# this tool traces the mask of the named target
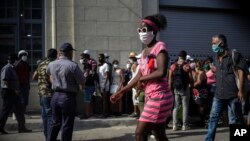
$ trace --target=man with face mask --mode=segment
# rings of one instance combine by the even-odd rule
[[[213,100],[212,108],[210,113],[210,117],[208,121],[208,131],[206,136],[205,141],[213,141],[215,138],[216,130],[219,119],[224,106],[228,107],[228,121],[230,125],[235,124],[241,124],[243,119],[241,102],[244,100],[243,93],[243,88],[242,83],[240,83],[240,89],[237,88],[236,84],[235,75],[233,71],[233,62],[231,52],[228,47],[226,36],[222,34],[219,34],[212,37],[212,49],[215,54],[216,52],[216,59],[214,60],[216,80],[216,88]],[[238,73],[240,82],[242,82],[243,82],[243,76],[244,72],[243,71],[244,67],[242,61],[240,58],[241,55],[239,53],[235,53],[234,59],[235,61],[235,66],[237,73]]]
[[[24,50],[20,50],[18,53],[18,58],[19,60],[16,66],[16,69],[19,80],[20,86],[21,98],[23,106],[24,112],[25,114],[26,110],[27,105],[28,107],[29,98],[30,82],[30,70],[31,72],[30,66],[27,61],[28,57],[28,52]]]
[[[85,80],[85,88],[83,93],[84,97],[84,111],[85,111],[84,115],[80,115],[80,119],[86,119],[90,117],[93,113],[93,100],[94,102],[93,96],[92,98],[94,92],[98,93],[97,92],[96,90],[98,78],[97,75],[97,63],[94,59],[90,57],[90,51],[85,49],[81,55],[80,63],[83,65],[83,71],[86,82]]]
[[[179,129],[178,124],[178,120],[177,113],[178,115],[178,110],[182,105],[183,110],[182,121],[183,121],[182,130],[186,130],[190,128],[189,125],[189,111],[190,91],[190,86],[194,85],[193,84],[192,72],[189,65],[186,61],[186,57],[187,55],[186,51],[183,50],[179,52],[177,61],[170,66],[169,75],[169,84],[170,88],[173,92],[175,97],[175,100],[173,112],[173,131],[175,131]]]
[[[91,69],[92,73],[96,73],[97,69],[97,63],[95,59],[91,58],[90,51],[88,50],[84,50],[80,56],[80,61],[79,59],[80,64],[84,64],[83,65],[87,63],[91,65]]]
[[[109,61],[109,57],[110,57],[108,53],[104,53],[105,59],[105,61],[108,65],[109,66],[109,70],[112,70],[113,68],[112,62],[111,64]],[[112,82],[111,81],[112,72],[110,71],[109,73],[110,77],[109,75],[110,80],[108,81]]]
[[[103,54],[99,54],[99,55],[98,59],[100,64],[99,65],[98,69],[99,83],[100,90],[102,95],[103,107],[103,112],[102,110],[103,114],[102,117],[105,118],[107,118],[109,115],[109,111],[110,113],[109,108],[110,104],[109,100],[110,94],[109,96],[110,84],[110,75],[111,77],[110,73],[111,71],[109,66],[106,62],[105,59],[105,55]]]
[[[17,73],[16,73],[14,64],[15,64],[17,59],[17,55],[15,54],[10,54],[8,57],[8,64],[3,67],[1,71],[1,93],[3,100],[3,105],[2,110],[0,116],[0,134],[8,134],[4,129],[8,116],[13,109],[14,107],[14,109],[18,124],[18,127],[19,133],[24,132],[31,132],[31,130],[28,130],[25,126],[25,120],[22,106],[20,96],[20,90],[18,78]]]

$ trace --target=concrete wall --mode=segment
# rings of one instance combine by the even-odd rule
[[[44,16],[45,20],[45,50],[52,48],[57,48],[64,42],[70,42],[76,49],[73,59],[78,62],[79,56],[83,50],[87,49],[91,50],[91,57],[96,58],[99,53],[107,52],[110,56],[110,61],[117,58],[124,67],[128,59],[128,55],[130,51],[140,52],[142,48],[142,44],[139,40],[136,30],[138,28],[140,19],[145,16],[159,12],[159,4],[158,0],[45,0],[45,12]],[[28,110],[39,110],[39,100],[37,94],[37,84],[32,82],[32,88],[30,92],[30,105],[28,106]],[[78,102],[78,110],[81,114],[83,110],[83,97],[80,93],[77,98]]]

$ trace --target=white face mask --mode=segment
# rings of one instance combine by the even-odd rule
[[[22,56],[21,60],[22,59],[25,63],[26,62],[28,58],[26,57],[28,56]]]
[[[115,69],[119,67],[117,66],[119,65],[115,64],[113,66]]]
[[[132,64],[126,64],[126,68],[129,69],[130,69],[131,65]]]
[[[139,35],[141,42],[146,45],[150,44],[155,36],[153,33],[153,31],[149,32],[140,32]]]
[[[128,60],[130,61],[128,62],[133,63],[133,60],[131,59]]]
[[[83,59],[81,59],[79,60],[80,64],[83,64]]]
[[[137,59],[137,63],[140,64],[141,60],[140,62],[140,59]]]
[[[193,62],[189,64],[191,69],[194,69],[196,66],[197,65]]]

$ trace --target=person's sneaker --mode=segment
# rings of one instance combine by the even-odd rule
[[[131,117],[138,118],[139,116],[139,114],[137,113],[133,113],[128,116]]]
[[[174,125],[173,124],[173,129],[171,130],[176,131],[178,130],[178,127]]]
[[[156,139],[155,138],[155,137],[152,133],[150,136],[150,138]]]
[[[190,128],[190,127],[186,125],[183,125],[182,128],[183,131],[191,129]]]

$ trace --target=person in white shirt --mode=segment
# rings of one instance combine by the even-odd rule
[[[109,113],[109,107],[110,103],[109,98],[110,97],[109,92],[110,84],[109,79],[110,81],[110,74],[109,76],[110,70],[108,65],[105,61],[105,57],[104,54],[99,54],[99,55],[98,59],[100,64],[99,65],[98,69],[99,83],[100,91],[102,95],[103,107],[103,113],[102,117],[104,118],[108,117]]]

